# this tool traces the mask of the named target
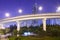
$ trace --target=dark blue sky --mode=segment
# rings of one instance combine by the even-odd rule
[[[35,2],[38,4],[38,8],[40,6],[44,7],[42,8],[44,9],[40,12],[45,13],[49,13],[47,12],[51,13],[49,12],[55,12],[57,7],[60,6],[59,3],[60,5],[60,0],[0,0],[0,18],[6,18],[5,15],[6,12],[9,12],[11,16],[12,17],[22,15],[28,14],[32,14],[32,10],[34,9],[32,9]],[[21,14],[18,13],[18,10],[21,9],[23,10],[23,13]]]

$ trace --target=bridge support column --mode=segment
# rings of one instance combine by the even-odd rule
[[[43,21],[43,30],[46,31],[46,18],[44,18]]]
[[[17,25],[17,29],[18,33],[19,33],[20,27],[20,22],[18,21],[16,21]],[[17,34],[17,38],[19,35],[19,34]]]
[[[0,29],[5,29],[5,28],[3,24],[0,24]]]

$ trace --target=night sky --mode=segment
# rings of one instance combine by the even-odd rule
[[[43,10],[42,11],[38,11],[38,12],[42,13],[46,13],[50,12],[48,13],[56,12],[57,7],[60,6],[59,3],[60,5],[60,0],[0,0],[0,20],[2,18],[6,18],[5,15],[6,12],[9,12],[10,13],[10,17],[20,16],[21,15],[32,14],[32,10],[34,9],[32,9],[34,4],[37,3],[38,8],[40,6],[44,7],[43,8]],[[20,14],[19,15],[18,10],[21,9],[23,10],[22,14]]]
[[[32,14],[33,6],[36,2],[37,4],[38,7],[41,6],[43,7],[43,10],[41,11],[38,10],[38,13],[55,13],[57,9],[58,6],[60,6],[60,0],[0,0],[0,19],[6,18],[5,15],[6,12],[10,13],[10,17],[20,16],[23,15]],[[18,12],[19,8],[20,9],[24,10],[23,11],[20,15]],[[28,21],[28,23],[29,23],[29,22]]]

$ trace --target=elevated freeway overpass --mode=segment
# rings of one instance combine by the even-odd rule
[[[17,29],[19,32],[20,28],[20,22],[24,20],[28,20],[35,19],[42,19],[43,25],[43,30],[46,31],[46,20],[52,18],[56,18],[60,19],[60,13],[44,13],[42,14],[36,14],[26,15],[14,17],[10,18],[2,19],[0,21],[0,27],[3,27],[4,23],[12,22],[16,22],[17,24]]]

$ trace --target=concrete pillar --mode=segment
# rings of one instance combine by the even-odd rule
[[[43,21],[43,30],[46,31],[46,18],[44,18]]]
[[[20,22],[18,21],[16,21],[17,25],[17,33],[19,33],[20,27]],[[19,34],[17,34],[17,37],[19,37]]]
[[[1,25],[0,23],[0,27],[1,29]]]
[[[20,29],[20,22],[18,21],[16,21],[17,25],[17,31],[21,30]]]
[[[5,29],[4,24],[1,23],[0,25],[0,29]]]

